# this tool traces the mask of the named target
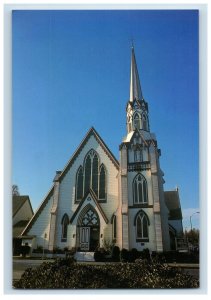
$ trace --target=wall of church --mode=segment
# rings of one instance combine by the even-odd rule
[[[35,235],[36,237],[34,245],[34,248],[37,248],[37,246],[41,246],[47,248],[48,248],[49,231],[50,227],[51,210],[53,202],[53,196],[51,196],[48,201],[44,208],[41,211],[36,221],[32,226],[32,227],[27,234],[28,235]]]
[[[78,206],[75,202],[75,189],[76,173],[81,164],[83,166],[85,156],[92,148],[98,153],[100,160],[100,165],[102,162],[105,166],[107,173],[106,172],[107,188],[107,199],[106,203],[100,203],[110,223],[113,213],[117,210],[118,202],[118,171],[110,159],[104,151],[101,146],[92,135],[80,153],[67,173],[64,177],[60,184],[60,191],[58,207],[57,218],[57,226],[56,245],[61,248],[67,247],[74,247],[75,243],[75,237],[73,238],[74,229],[68,229],[69,236],[66,243],[61,242],[62,229],[61,222],[62,218],[65,213],[71,218],[71,217]],[[108,225],[105,230],[104,237],[106,239],[112,239],[112,226]],[[68,226],[71,227],[71,225]]]

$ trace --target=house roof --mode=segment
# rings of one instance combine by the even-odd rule
[[[30,220],[22,220],[20,221],[13,226],[13,238],[16,238],[21,235],[22,232],[26,226],[29,221]]]
[[[33,210],[31,204],[30,199],[28,195],[19,196],[15,195],[14,194],[12,199],[13,203],[12,207],[13,213],[13,217],[14,217],[24,204],[27,200],[28,201],[32,212],[32,216],[33,214]]]
[[[182,213],[180,203],[179,194],[177,190],[175,191],[165,191],[164,194],[165,202],[169,211],[169,220],[175,220],[182,219]]]

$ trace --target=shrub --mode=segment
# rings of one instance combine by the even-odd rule
[[[129,253],[129,261],[132,262],[133,262],[140,257],[140,253],[139,252],[136,248],[132,248],[131,251],[129,251],[128,255]]]
[[[128,262],[129,258],[129,254],[128,250],[123,248],[120,253],[120,260],[123,262]]]
[[[105,260],[105,256],[103,251],[97,250],[96,250],[94,254],[94,258],[96,262],[101,262]]]
[[[114,246],[112,250],[112,260],[115,261],[119,261],[120,259],[120,250],[118,246]]]
[[[82,264],[78,264],[72,259],[59,259],[52,263],[46,262],[42,263],[38,268],[30,268],[26,270],[19,281],[14,283],[14,288],[27,289],[58,289],[62,288],[71,289],[78,289],[87,288],[85,289],[110,288],[114,289],[121,288],[121,289],[136,288],[199,288],[199,282],[191,276],[186,274],[178,269],[156,263],[157,264],[139,260],[139,263],[122,263],[98,265]]]
[[[26,245],[22,246],[21,245],[20,252],[24,258],[28,253],[29,255],[30,250],[30,246]]]

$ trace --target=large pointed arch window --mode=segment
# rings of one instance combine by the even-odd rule
[[[62,233],[61,240],[62,242],[66,242],[67,240],[67,233],[69,221],[69,219],[67,215],[68,214],[64,214],[63,218],[62,219],[61,226],[62,224]]]
[[[138,131],[141,127],[141,122],[140,115],[137,113],[135,113],[133,117],[133,119],[134,129],[138,129]]]
[[[148,228],[150,224],[149,223],[149,219],[145,212],[141,210],[140,213],[139,211],[135,217],[135,224],[134,224],[136,227],[136,241],[145,241],[145,242],[149,241],[149,232]]]
[[[80,201],[83,197],[83,171],[82,166],[80,166],[77,173],[76,178],[76,201]]]
[[[105,200],[106,198],[106,171],[104,165],[102,164],[100,168],[99,177],[99,200]]]
[[[133,184],[133,192],[134,204],[143,204],[148,202],[147,182],[145,178],[142,174],[138,174],[134,179]]]
[[[98,179],[99,161],[97,153],[92,149],[93,150],[90,150],[85,159],[84,166],[84,172],[85,176],[84,181],[84,195],[88,192],[91,187],[97,196],[98,196]]]

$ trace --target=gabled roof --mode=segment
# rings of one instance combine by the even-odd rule
[[[103,140],[94,128],[95,127],[91,127],[90,129],[75,152],[70,159],[67,164],[64,168],[59,177],[58,180],[61,181],[62,179],[68,171],[73,164],[76,159],[91,136],[93,135],[97,141],[101,146],[114,165],[117,169],[118,171],[119,169],[119,163],[118,161],[109,149]]]
[[[22,207],[26,201],[28,201],[31,209],[31,211],[33,216],[33,210],[31,204],[30,199],[28,195],[19,196],[17,195],[13,195],[13,199],[12,197],[13,203],[12,207],[13,211],[13,218]]]
[[[67,164],[61,172],[59,171],[56,176],[56,180],[61,181],[70,168],[73,164],[76,159],[91,136],[92,134],[104,150],[118,171],[119,169],[119,163],[115,157],[109,149],[105,143],[94,128],[92,126],[73,155]],[[46,205],[51,196],[52,196],[54,188],[53,184],[50,190],[46,196],[38,209],[26,227],[22,233],[22,235],[26,235],[27,233],[35,222],[40,214],[42,210]]]
[[[180,203],[179,195],[177,190],[175,191],[165,191],[164,193],[164,197],[166,205],[169,210],[169,220],[177,220],[182,219],[182,213]]]
[[[70,220],[70,222],[71,224],[79,212],[83,204],[87,198],[89,194],[90,194],[90,195],[97,207],[100,212],[106,223],[108,223],[108,219],[105,214],[102,208],[98,202],[95,194],[92,189],[90,189],[83,198],[75,211]]]

